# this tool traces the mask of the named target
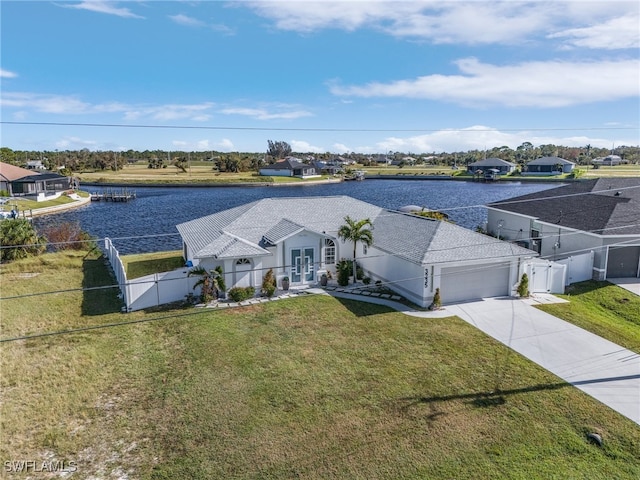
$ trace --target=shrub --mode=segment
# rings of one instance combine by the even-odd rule
[[[91,250],[97,246],[95,240],[86,232],[81,230],[79,222],[63,222],[63,223],[51,225],[44,229],[43,233],[53,250]]]
[[[351,261],[342,259],[337,265],[337,272],[338,276],[337,281],[340,286],[347,286],[349,283],[349,279],[351,271],[351,265],[352,265]]]
[[[255,287],[235,287],[229,290],[228,295],[234,302],[240,302],[252,298],[255,294]]]
[[[365,285],[369,285],[371,282],[371,278],[367,276],[366,276],[362,278],[362,280]]]
[[[273,296],[277,288],[276,284],[276,280],[273,271],[273,269],[269,269],[263,278],[261,290],[261,293],[269,298]]]
[[[518,285],[517,290],[518,295],[523,298],[529,297],[530,291],[529,293],[528,282],[528,277],[526,273],[523,273],[521,280]]]
[[[442,305],[441,300],[440,289],[436,288],[433,300],[430,306],[429,307],[430,310],[435,310],[440,309]]]

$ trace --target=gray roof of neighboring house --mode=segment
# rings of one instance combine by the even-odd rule
[[[469,166],[490,167],[498,165],[499,166],[506,166],[515,167],[515,164],[502,159],[496,158],[489,158],[478,161],[469,164]]]
[[[575,163],[559,157],[555,156],[550,156],[546,157],[541,157],[537,159],[531,161],[526,164],[528,165],[545,165],[568,164],[575,165]]]
[[[490,204],[490,207],[531,217],[547,223],[555,224],[578,230],[587,231],[602,235],[640,235],[640,178],[635,178],[604,178],[579,181],[555,188]]]
[[[278,161],[270,165],[266,166],[262,168],[268,169],[281,170],[292,170],[295,168],[300,168],[308,165],[303,163],[298,159],[294,157],[287,157],[286,159]]]
[[[347,196],[328,196],[330,197],[268,198],[177,225],[177,229],[194,254],[195,258],[213,257],[218,258],[230,258],[232,249],[237,257],[269,254],[263,247],[275,244],[304,229],[335,238],[347,215],[354,219],[369,218],[373,223],[374,247],[418,264],[536,255],[532,251],[472,231],[449,223],[388,210]]]

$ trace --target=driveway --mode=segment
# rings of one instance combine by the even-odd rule
[[[455,315],[576,387],[640,425],[640,355],[567,322],[534,308],[533,304],[542,303],[565,302],[551,295],[537,295],[532,299],[524,300],[507,297],[491,298],[448,306],[436,312],[417,311],[397,302],[337,292],[329,292],[334,296],[386,305],[408,315],[426,318],[443,317]]]
[[[446,306],[445,310],[459,317],[504,344],[640,425],[640,355],[578,327],[532,307],[534,301],[509,298],[491,298],[475,302]],[[549,296],[542,296],[542,300],[549,301]]]
[[[632,278],[608,278],[607,281],[615,284],[639,296],[640,296],[640,278],[636,278],[630,277]]]

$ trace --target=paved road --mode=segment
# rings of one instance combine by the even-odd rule
[[[640,425],[640,355],[567,322],[534,308],[532,304],[564,301],[550,295],[539,295],[530,300],[503,297],[447,306],[442,310],[434,312],[417,311],[399,303],[381,299],[374,299],[358,295],[330,292],[334,296],[363,301],[371,301],[394,308],[408,315],[429,318],[455,315],[571,384]]]

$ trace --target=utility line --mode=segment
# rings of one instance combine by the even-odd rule
[[[44,126],[100,127],[105,128],[123,128],[172,129],[207,130],[266,131],[336,132],[424,132],[428,133],[443,132],[474,133],[480,131],[506,131],[510,132],[529,131],[602,131],[633,130],[637,130],[637,127],[615,126],[600,127],[544,128],[476,128],[472,129],[454,128],[424,129],[417,128],[411,129],[400,129],[388,128],[374,129],[352,128],[326,128],[310,127],[306,128],[286,127],[243,127],[239,126],[171,125],[129,124],[105,123],[83,123],[61,122],[38,122],[16,121],[0,121],[0,124],[13,125]]]

